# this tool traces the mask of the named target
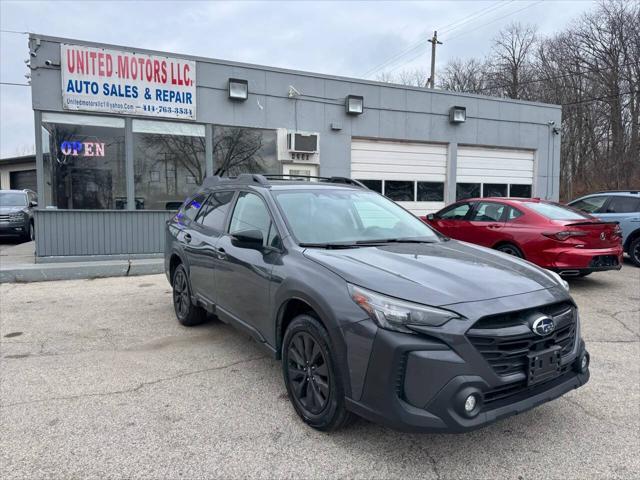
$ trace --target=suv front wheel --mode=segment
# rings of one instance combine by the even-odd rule
[[[352,419],[352,414],[346,410],[342,380],[332,354],[329,336],[323,326],[313,316],[302,314],[293,319],[286,332],[283,340],[282,361],[284,379],[290,400],[299,416],[311,427],[324,431],[336,430],[346,425]]]

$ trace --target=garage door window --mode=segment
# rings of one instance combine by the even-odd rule
[[[408,181],[385,181],[385,195],[392,200],[397,201],[414,201],[414,182]]]
[[[480,196],[481,183],[458,183],[456,186],[456,200],[460,200],[468,198],[476,198]]]
[[[532,185],[520,185],[510,184],[510,191],[509,196],[519,198],[530,198],[532,195]]]
[[[506,197],[508,194],[508,184],[492,184],[484,183],[483,186],[483,197]]]
[[[417,182],[417,201],[430,202],[440,202],[444,201],[444,183],[440,182]]]
[[[366,186],[367,188],[371,190],[382,194],[383,193],[382,184],[382,180],[366,180],[362,179],[364,180],[357,180]]]

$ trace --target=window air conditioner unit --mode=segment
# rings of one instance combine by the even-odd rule
[[[298,132],[292,132],[287,134],[287,147],[290,152],[303,153],[314,153],[318,152],[318,134]]]

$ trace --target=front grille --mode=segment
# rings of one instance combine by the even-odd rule
[[[544,383],[533,386],[529,386],[526,381],[521,381],[512,383],[498,387],[483,393],[483,405],[489,408],[493,408],[502,401],[506,402],[518,395],[526,393],[527,396],[537,391],[549,388],[549,385],[553,386],[553,383],[558,383],[565,380],[565,378],[570,369],[570,365],[566,365],[560,369],[560,376],[548,383]]]
[[[563,357],[571,353],[575,343],[577,311],[570,303],[561,303],[543,307],[482,318],[467,333],[467,337],[484,358],[491,366],[496,374],[503,376],[527,372],[528,356],[532,352],[544,350],[557,345],[561,346],[561,353]],[[556,328],[552,334],[544,337],[538,336],[531,331],[527,318],[534,313],[543,313],[553,318]]]
[[[18,214],[17,215],[13,214],[0,214],[0,221],[9,222],[16,222],[22,220],[22,215]]]
[[[618,266],[618,258],[614,255],[600,255],[593,257],[591,261],[589,266],[592,268],[605,267],[613,267]]]

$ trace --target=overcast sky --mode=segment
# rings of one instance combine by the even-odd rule
[[[4,32],[8,30],[28,32],[136,47],[332,74],[374,79],[382,71],[395,73],[417,67],[426,68],[430,60],[430,45],[424,41],[437,29],[444,45],[439,46],[437,64],[443,64],[453,57],[484,56],[489,49],[493,37],[500,28],[513,21],[536,24],[541,34],[550,34],[562,29],[573,19],[594,6],[592,1],[515,0],[506,1],[352,2],[341,1],[277,2],[222,1],[218,2],[132,2],[102,1],[50,2],[0,0],[0,82],[25,83],[27,70],[24,61],[28,56],[27,35]],[[0,85],[0,157],[27,153],[34,145],[33,117],[29,87]],[[390,59],[391,63],[382,68],[374,69]]]

